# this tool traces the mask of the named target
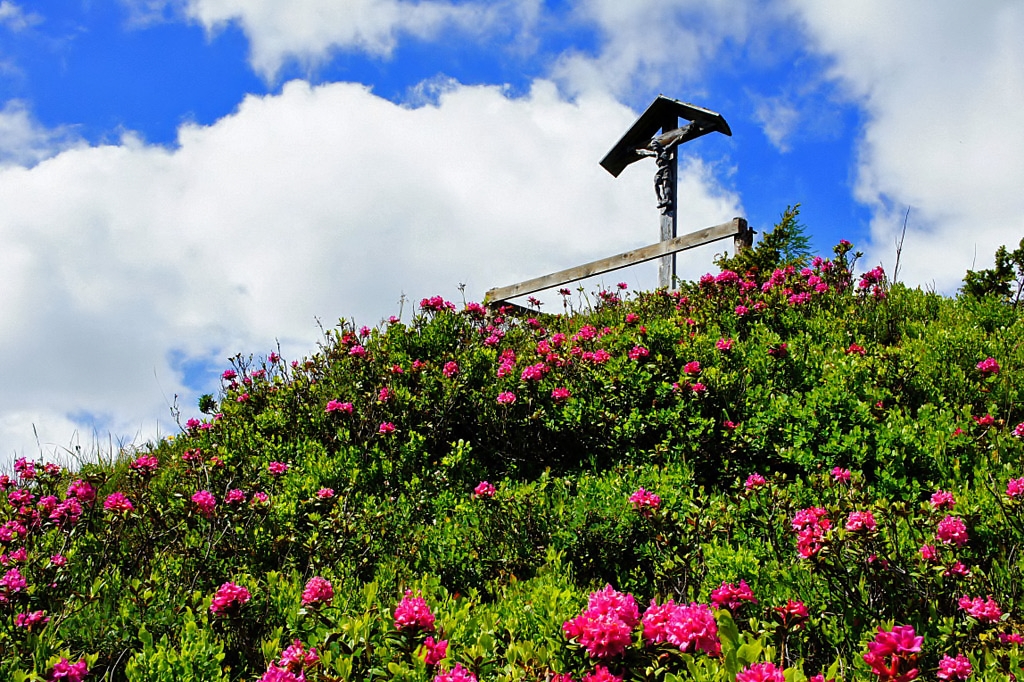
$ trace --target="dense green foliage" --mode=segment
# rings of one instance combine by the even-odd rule
[[[968,655],[977,676],[1005,679],[1019,652],[1012,639],[1024,615],[1024,501],[1014,487],[1024,464],[1024,323],[1021,310],[994,296],[945,297],[886,283],[880,268],[854,278],[844,242],[833,257],[770,272],[789,256],[781,252],[740,276],[730,270],[670,292],[599,291],[593,304],[564,293],[565,314],[524,316],[426,298],[410,323],[394,319],[371,330],[342,322],[307,360],[235,357],[220,396],[203,400],[211,418],[190,420],[179,436],[74,473],[23,461],[0,495],[0,544],[7,582],[0,584],[0,678],[49,679],[60,659],[85,660],[97,680],[256,680],[296,639],[320,654],[305,679],[427,680],[458,662],[484,680],[544,680],[556,672],[580,678],[596,668],[587,651],[561,631],[564,622],[580,614],[589,593],[607,585],[634,594],[642,612],[651,601],[707,604],[715,589],[744,580],[758,600],[716,610],[721,657],[637,642],[624,653],[597,661],[630,680],[732,680],[745,665],[772,660],[795,682],[820,672],[846,679],[876,678],[862,655],[880,626],[911,625],[924,639],[916,667],[932,678],[943,656]],[[406,589],[422,595],[437,618],[435,636],[449,641],[447,657],[438,667],[424,662],[423,630],[397,628],[392,614]],[[959,600],[992,595],[1002,612],[996,620],[971,616]],[[793,521],[803,509],[821,509],[813,538],[800,546]],[[304,587],[314,575],[331,581],[333,602],[303,600]],[[937,532],[947,515],[964,521],[967,532],[943,542]],[[229,582],[247,589],[252,599],[220,603],[217,589]],[[807,620],[786,620],[787,599],[805,603]],[[639,487],[661,496],[658,503],[629,502]],[[871,512],[872,524],[852,524],[852,512]],[[932,503],[940,488],[956,500]]]

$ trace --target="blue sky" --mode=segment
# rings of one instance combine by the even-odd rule
[[[642,110],[659,92],[718,111],[730,122],[734,137],[708,136],[685,145],[680,181],[682,231],[745,216],[757,230],[768,228],[787,205],[799,202],[812,245],[822,252],[844,237],[865,251],[864,265],[893,266],[895,239],[910,209],[900,280],[953,294],[967,267],[986,267],[999,244],[1015,244],[1024,234],[1024,68],[1024,8],[1017,2],[940,2],[771,0],[575,0],[461,0],[129,0],[42,2],[0,0],[0,285],[1,457],[59,452],[77,443],[140,442],[175,430],[167,407],[176,401],[187,417],[231,356],[280,349],[293,358],[315,350],[319,319],[329,326],[342,317],[371,324],[432,293],[479,300],[486,289],[653,242],[658,232],[650,164],[636,164],[614,180],[596,164]],[[680,258],[687,277],[709,270],[716,245]],[[643,289],[654,285],[654,266],[642,266],[615,276]]]

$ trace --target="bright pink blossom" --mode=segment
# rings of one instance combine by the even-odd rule
[[[913,667],[923,642],[923,637],[917,636],[912,626],[894,626],[890,632],[879,627],[874,640],[868,644],[868,652],[863,658],[879,678],[880,682],[908,682],[918,676],[919,670]]]
[[[965,545],[968,539],[966,525],[961,518],[953,516],[946,516],[943,520],[939,522],[936,535],[937,539],[944,544],[949,544],[953,543],[959,546]]]
[[[993,623],[998,622],[1002,616],[1002,612],[998,604],[989,596],[985,599],[978,597],[971,598],[967,596],[963,596],[957,601],[960,608],[979,621]]]
[[[133,505],[129,499],[122,492],[113,492],[104,500],[104,510],[126,514],[130,512],[134,509]]]
[[[776,616],[785,628],[794,629],[798,629],[804,625],[809,617],[809,613],[804,603],[801,601],[789,599],[785,605],[773,608],[777,615]]]
[[[850,532],[869,531],[874,531],[876,528],[876,522],[871,512],[859,511],[852,511],[849,515],[844,529]]]
[[[746,490],[751,490],[766,485],[767,482],[764,476],[758,473],[753,473],[748,476],[744,485]]]
[[[201,490],[191,495],[191,501],[196,507],[200,515],[206,518],[212,517],[215,511],[216,505],[216,497],[209,491],[205,490]]]
[[[931,562],[938,561],[938,552],[936,546],[929,544],[925,544],[920,548],[919,552],[923,560]]]
[[[1012,499],[1016,499],[1024,493],[1024,477],[1021,478],[1011,479],[1007,482],[1006,495]]]
[[[211,613],[215,615],[231,611],[236,610],[249,601],[251,597],[249,590],[244,587],[231,582],[226,582],[219,587],[213,598],[210,608]]]
[[[435,617],[422,597],[415,596],[409,589],[394,610],[394,627],[399,630],[413,630],[434,631]]]
[[[955,679],[958,680],[964,680],[971,676],[973,672],[971,664],[968,658],[964,654],[959,654],[954,658],[946,655],[940,660],[937,675],[940,680],[950,681]]]
[[[495,486],[487,481],[482,481],[474,488],[473,495],[478,498],[482,498],[486,499],[493,498],[496,493],[496,489]]]
[[[81,659],[77,662],[72,664],[67,658],[61,658],[54,666],[48,679],[52,682],[81,682],[88,673],[88,668],[85,659]]]
[[[246,495],[244,491],[240,489],[230,489],[223,500],[228,504],[239,504],[244,503],[246,499]]]
[[[976,368],[984,377],[996,375],[1000,372],[1000,366],[997,360],[991,357],[989,357],[977,363]]]
[[[316,576],[307,581],[301,597],[301,601],[304,606],[317,605],[330,605],[333,599],[334,594],[333,587],[330,581],[322,577]]]
[[[630,496],[629,500],[635,509],[639,511],[645,516],[650,516],[652,512],[658,509],[662,499],[657,495],[650,492],[641,487]]]
[[[757,603],[757,600],[748,584],[742,578],[737,586],[732,583],[723,582],[721,586],[711,592],[710,596],[711,602],[716,608],[720,609],[725,608],[734,612],[741,606],[743,602]]]
[[[96,488],[89,483],[79,478],[69,485],[67,494],[78,499],[82,504],[89,505],[96,499]]]
[[[506,391],[498,394],[497,399],[497,403],[504,405],[511,405],[516,401],[516,397],[514,393]]]
[[[334,497],[335,493],[334,489],[328,487],[324,487],[319,489],[315,495],[320,499],[329,499]]]
[[[144,475],[153,473],[157,470],[159,463],[157,457],[154,455],[141,455],[129,463],[129,468]]]
[[[50,618],[41,610],[22,613],[17,614],[15,618],[15,626],[31,631],[37,628],[37,626],[42,626],[49,622]]]
[[[952,509],[955,505],[955,499],[952,493],[939,489],[933,493],[930,499],[930,503],[933,509]]]
[[[389,422],[382,422],[378,428],[378,433],[384,435],[394,432],[396,427],[393,423]]]
[[[733,345],[733,340],[730,338],[720,338],[716,343],[716,349],[723,352],[727,352],[731,350]]]
[[[852,475],[851,470],[836,466],[831,471],[831,475],[834,481],[838,483],[849,483]]]
[[[1018,438],[1024,438],[1024,422],[1020,422],[1013,430],[1012,435]]]
[[[424,655],[424,663],[429,666],[435,666],[447,656],[448,640],[435,641],[433,636],[429,636],[423,641]]]
[[[641,345],[636,345],[628,352],[628,356],[631,360],[638,361],[649,356],[650,354],[649,350]]]
[[[459,373],[459,366],[457,362],[453,361],[447,361],[443,367],[442,372],[443,376],[447,378],[451,378],[455,376]]]
[[[477,677],[470,671],[464,668],[461,663],[457,663],[454,668],[440,672],[434,677],[433,682],[477,682]]]
[[[735,682],[785,682],[785,678],[782,669],[776,667],[774,663],[770,662],[754,663],[736,674]]]
[[[268,473],[273,476],[279,476],[284,474],[288,471],[289,467],[287,463],[276,461],[272,461],[267,466]]]
[[[551,397],[555,402],[562,402],[566,401],[571,397],[571,393],[569,389],[564,387],[557,387],[553,389],[552,388]]]
[[[300,640],[294,639],[292,645],[285,649],[282,653],[277,665],[297,675],[301,675],[305,669],[314,665],[320,660],[315,648],[306,649]]]
[[[610,670],[605,666],[601,665],[597,665],[593,672],[589,673],[582,678],[582,682],[623,682],[623,678],[610,672]]]
[[[329,414],[336,412],[338,412],[351,415],[354,411],[354,407],[352,403],[339,401],[332,399],[326,404],[325,412]]]
[[[689,375],[695,375],[700,373],[701,369],[701,365],[699,361],[692,361],[685,364],[682,369],[683,373]]]

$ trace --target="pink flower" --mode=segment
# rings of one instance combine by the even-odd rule
[[[641,487],[630,496],[629,500],[635,509],[641,512],[645,516],[650,516],[652,512],[658,509],[662,499],[657,495],[650,492]]]
[[[307,651],[299,639],[294,639],[292,645],[285,649],[282,653],[277,665],[282,668],[294,674],[301,676],[304,669],[316,664],[320,660],[315,648],[311,648]]]
[[[596,665],[594,671],[586,675],[582,678],[582,682],[623,682],[623,678],[612,673],[610,671],[606,666]]]
[[[301,601],[304,606],[317,605],[330,605],[334,595],[332,583],[323,577],[315,576],[308,581],[301,596]]]
[[[563,623],[563,633],[570,639],[576,639],[592,658],[605,658],[620,655],[632,642],[632,629],[639,621],[639,613],[635,600],[631,595],[617,592],[609,585],[603,590],[591,593],[586,610],[579,616]]]
[[[222,373],[221,378],[227,381],[232,381],[238,377],[237,373],[231,369],[227,369]]]
[[[413,596],[413,592],[408,590],[394,611],[394,627],[399,630],[421,630],[430,632],[434,630],[435,617],[422,597]]]
[[[950,516],[946,516],[943,520],[939,522],[936,535],[937,539],[944,544],[949,544],[954,543],[959,546],[965,545],[968,539],[966,525],[963,520],[958,517]]]
[[[289,470],[289,465],[285,463],[276,461],[272,461],[267,466],[268,473],[276,477],[284,474]]]
[[[931,562],[938,561],[938,554],[937,549],[934,545],[926,544],[920,548],[919,552],[923,560]]]
[[[504,405],[511,405],[516,401],[516,397],[514,393],[506,391],[498,394],[497,399],[497,403]]]
[[[66,557],[60,554],[55,554],[50,557],[50,561],[54,566],[61,567],[66,565],[67,561]]]
[[[448,644],[448,640],[435,641],[433,636],[429,636],[423,641],[424,653],[424,663],[429,666],[435,666],[446,657]]]
[[[731,350],[733,345],[733,340],[730,338],[720,338],[716,343],[716,349],[723,352],[727,352]]]
[[[870,532],[876,530],[876,522],[871,512],[858,511],[854,511],[849,514],[848,519],[845,525],[845,530],[851,532],[868,531]]]
[[[1016,645],[1024,644],[1024,636],[1014,633],[1007,634],[1003,633],[999,633],[999,638],[1000,642],[1007,644]]]
[[[329,499],[334,497],[335,491],[331,488],[325,487],[319,489],[316,494],[319,499]]]
[[[987,427],[991,426],[995,424],[995,418],[991,414],[987,414],[980,417],[976,416],[972,416],[972,420],[978,425],[983,427]]]
[[[721,586],[711,592],[710,597],[712,604],[719,609],[726,608],[731,611],[735,612],[744,602],[757,603],[757,600],[747,583],[741,579],[739,585],[723,582]]]
[[[700,395],[706,392],[706,385],[700,382],[694,382],[690,387],[693,393]]]
[[[831,475],[834,481],[838,483],[849,483],[852,475],[851,470],[836,466],[831,471]]]
[[[699,361],[692,361],[685,364],[682,369],[683,373],[689,375],[695,375],[701,372],[701,366]]]
[[[350,348],[348,354],[353,357],[362,358],[366,356],[366,349],[361,345],[356,344]]]
[[[566,401],[571,397],[571,393],[569,389],[564,387],[557,387],[553,389],[552,388],[551,397],[555,402],[562,402]]]
[[[200,515],[206,518],[212,517],[216,507],[216,500],[214,495],[210,492],[206,490],[200,490],[191,496],[192,503],[195,504]]]
[[[260,491],[256,491],[252,496],[249,502],[249,506],[252,508],[262,507],[268,505],[269,501],[269,497],[267,493]]]
[[[81,682],[88,673],[88,668],[85,659],[81,659],[77,662],[73,664],[66,658],[62,658],[54,665],[49,679],[53,682]]]
[[[1016,426],[1012,432],[1012,435],[1018,438],[1024,438],[1024,422],[1021,422]]]
[[[339,401],[332,399],[327,404],[325,409],[326,413],[330,414],[335,412],[339,412],[351,415],[354,411],[354,407],[352,403]]]
[[[449,670],[443,671],[435,676],[433,682],[477,682],[477,678],[472,672],[467,670],[458,662],[455,667]]]
[[[496,493],[496,489],[494,485],[486,481],[482,481],[474,488],[473,495],[478,498],[482,498],[486,499],[493,498]]]
[[[785,682],[785,678],[783,674],[783,670],[776,667],[774,663],[770,662],[763,662],[750,665],[737,674],[735,678],[736,682]]]
[[[962,562],[956,561],[943,573],[944,577],[970,577],[970,571]]]
[[[748,306],[741,305],[737,305],[734,310],[735,314],[739,317],[745,316],[749,311]]]
[[[456,361],[449,361],[445,363],[442,372],[443,376],[447,378],[451,378],[455,376],[459,373],[459,367]]]
[[[768,355],[777,358],[785,358],[788,354],[788,345],[785,343],[776,344],[770,345],[767,351]]]
[[[1021,478],[1011,479],[1007,482],[1006,495],[1012,499],[1015,499],[1024,494],[1024,477]]]
[[[213,598],[210,608],[211,613],[215,615],[236,610],[246,603],[251,599],[251,593],[244,587],[231,582],[226,582],[219,587]]]
[[[959,599],[958,604],[960,608],[979,621],[993,623],[998,622],[1002,615],[1000,607],[990,596],[986,599],[979,597],[972,598],[964,596]]]
[[[41,610],[17,614],[15,618],[15,627],[23,628],[30,631],[49,622],[50,618]]]
[[[545,363],[537,363],[524,368],[521,374],[521,380],[525,382],[528,381],[539,381],[549,369]]]
[[[955,497],[950,493],[939,489],[933,493],[930,499],[931,506],[935,509],[952,509],[955,504]]]
[[[995,375],[1000,372],[1000,366],[997,360],[991,357],[989,357],[977,363],[976,368],[982,375],[986,377]]]
[[[773,609],[776,613],[778,618],[784,627],[793,629],[797,629],[803,626],[809,617],[809,613],[805,605],[802,601],[789,599],[785,606],[775,607]]]
[[[96,497],[96,489],[89,483],[79,478],[69,485],[67,495],[77,498],[79,502],[88,505],[92,503]]]
[[[129,468],[142,474],[150,474],[156,471],[159,463],[157,457],[153,455],[141,455],[129,463]]]
[[[758,473],[753,473],[748,476],[744,485],[746,490],[752,490],[768,484],[764,476]]]
[[[4,574],[0,581],[0,603],[8,601],[10,596],[27,588],[27,582],[20,572],[17,568],[12,568]]]
[[[225,497],[225,503],[232,504],[240,504],[245,502],[246,496],[243,490],[239,489],[230,489]]]
[[[962,654],[958,654],[954,659],[945,654],[939,664],[937,675],[938,679],[949,681],[955,679],[960,680],[964,680],[971,676],[973,669],[967,657]]]
[[[628,353],[628,357],[632,360],[637,361],[649,356],[649,350],[643,346],[635,345]]]
[[[130,500],[122,492],[113,492],[104,500],[104,510],[126,514],[132,511],[134,507]]]
[[[855,343],[851,343],[845,352],[852,355],[854,354],[863,356],[866,352],[865,348]]]
[[[378,432],[380,434],[389,434],[395,431],[395,425],[390,422],[384,422],[379,425]]]
[[[916,678],[919,673],[918,668],[911,668],[916,662],[916,655],[920,650],[924,637],[916,636],[913,626],[894,626],[891,631],[886,631],[879,627],[874,641],[867,644],[869,652],[862,657],[882,682],[907,682]]]

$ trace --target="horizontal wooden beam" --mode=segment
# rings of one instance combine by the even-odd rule
[[[491,289],[485,294],[485,302],[492,304],[557,286],[592,276],[609,272],[740,234],[747,234],[747,221],[742,218],[735,218],[730,222],[706,228],[651,245],[515,284]]]

